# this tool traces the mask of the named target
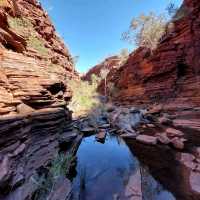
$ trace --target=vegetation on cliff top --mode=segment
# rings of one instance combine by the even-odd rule
[[[8,21],[10,28],[14,30],[17,34],[21,35],[25,39],[27,43],[27,47],[30,48],[34,49],[37,52],[42,56],[47,56],[48,54],[48,50],[45,46],[45,44],[42,38],[40,38],[38,34],[34,28],[34,27],[30,20],[24,17],[22,18],[8,16]]]
[[[144,47],[148,48],[152,50],[156,49],[156,48],[163,36],[167,33],[173,32],[173,22],[182,18],[186,15],[188,11],[187,10],[183,5],[179,8],[173,3],[172,2],[166,7],[167,12],[168,13],[164,12],[161,14],[157,14],[153,12],[151,12],[148,14],[142,14],[137,17],[133,18],[130,24],[129,28],[126,32],[122,33],[122,40],[127,41],[132,44],[133,44],[137,47]]]
[[[122,39],[129,42],[134,44],[139,47],[146,47],[152,50],[156,48],[160,38],[165,33],[166,25],[167,21],[164,15],[156,15],[156,14],[152,12],[147,15],[142,14],[138,17],[132,20],[128,31],[124,32],[122,35]]]

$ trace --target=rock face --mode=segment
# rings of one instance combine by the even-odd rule
[[[109,70],[118,68],[121,62],[121,59],[117,56],[111,56],[113,57],[109,57],[104,60],[104,61],[97,65],[93,67],[87,72],[85,76],[83,76],[83,80],[91,81],[92,77],[93,74],[99,77],[100,77],[101,70],[104,69],[109,69]]]
[[[167,102],[169,103],[165,107],[178,109],[178,106],[184,107],[185,103],[186,107],[200,104],[200,92],[199,88],[200,84],[200,70],[199,66],[200,40],[199,34],[200,32],[200,2],[197,0],[185,0],[181,9],[183,15],[178,19],[174,20],[174,30],[163,37],[156,50],[151,54],[148,49],[140,48],[131,54],[126,64],[116,71],[110,72],[109,81],[113,82],[117,88],[114,100],[120,102],[127,104],[133,103],[136,104],[147,104]],[[100,91],[102,88],[100,85]]]
[[[72,58],[68,50],[63,43],[56,33],[55,29],[49,17],[46,12],[42,9],[41,4],[36,0],[28,0],[30,1],[22,0],[3,0],[4,4],[0,5],[0,31],[1,35],[0,40],[1,46],[7,49],[10,49],[27,55],[33,57],[47,61],[49,65],[55,68],[59,65],[63,67],[67,71],[67,75],[71,77],[77,75],[74,69]]]
[[[1,57],[0,86],[0,114],[3,115],[14,114],[18,114],[19,110],[22,110],[20,104],[25,104],[36,110],[39,109],[53,107],[64,107],[67,105],[67,101],[70,100],[71,94],[68,88],[64,83],[65,75],[64,77],[65,70],[60,66],[54,69],[45,65],[45,62],[28,57],[21,54],[9,51],[4,50]]]
[[[74,71],[73,63],[70,55],[63,43],[55,33],[55,29],[50,21],[48,16],[42,9],[41,5],[36,0],[5,0],[0,2],[0,199],[13,200],[18,200],[30,199],[37,186],[32,179],[33,174],[42,166],[46,166],[52,159],[58,150],[58,138],[64,127],[71,119],[71,113],[66,107],[72,95],[67,84],[66,80],[70,78],[76,78],[77,74]]]

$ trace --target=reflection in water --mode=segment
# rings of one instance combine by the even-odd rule
[[[193,183],[191,178],[191,174],[197,176],[195,173],[191,173],[191,168],[186,166],[181,162],[179,161],[180,153],[175,151],[168,147],[158,146],[144,145],[133,140],[125,140],[130,148],[131,152],[136,155],[140,162],[140,165],[148,166],[148,170],[144,170],[147,172],[142,172],[142,177],[145,174],[149,175],[149,171],[152,176],[148,177],[151,179],[152,177],[162,184],[165,188],[173,193],[177,200],[200,200],[200,193],[195,191],[191,184],[194,184],[194,186],[199,185],[198,183]],[[155,200],[159,199],[166,200],[171,200],[171,198],[166,198],[166,192],[161,191]],[[151,189],[155,188],[155,192],[156,194],[163,189],[158,188],[156,181],[155,184],[152,184]],[[145,191],[149,191],[148,183],[155,182],[147,180],[142,185],[143,188],[146,187]],[[151,191],[147,196],[151,196],[155,194]],[[145,198],[144,194],[144,200],[148,199],[148,197]],[[195,181],[200,179],[196,177]]]
[[[122,139],[112,136],[108,135],[106,142],[102,144],[95,141],[95,136],[84,138],[81,144],[77,153],[78,160],[77,169],[77,175],[73,181],[73,200],[81,199],[82,200],[111,200],[118,199],[151,200],[175,200],[172,194],[163,189],[163,187],[149,174],[148,169],[144,166],[140,165],[137,159],[129,150],[129,149]]]

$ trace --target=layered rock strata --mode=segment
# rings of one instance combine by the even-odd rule
[[[72,58],[67,49],[56,34],[55,29],[50,20],[47,14],[36,0],[19,0],[15,1],[11,0],[4,0],[0,2],[0,199],[18,200],[30,199],[37,186],[32,177],[41,167],[45,167],[54,157],[58,150],[58,146],[59,136],[62,132],[65,125],[71,121],[71,112],[68,110],[67,105],[72,95],[67,84],[67,80],[71,78],[77,78],[77,74],[74,70]]]
[[[165,106],[169,108],[188,107],[195,106],[200,104],[200,95],[199,91],[200,81],[199,55],[200,49],[200,39],[199,35],[200,31],[200,2],[197,0],[185,0],[180,10],[181,14],[180,18],[173,19],[174,29],[163,37],[156,50],[152,54],[149,49],[140,48],[133,52],[130,56],[127,63],[119,69],[111,71],[108,77],[109,81],[114,83],[116,90],[113,100],[126,104],[142,104],[165,103]],[[103,92],[103,82],[99,89]]]
[[[13,50],[13,51],[22,53],[28,56],[34,57],[39,59],[48,61],[54,68],[58,65],[62,66],[67,72],[66,74],[70,77],[75,76],[77,77],[78,75],[74,68],[72,56],[70,54],[64,43],[60,38],[56,32],[55,28],[52,23],[48,15],[42,8],[41,4],[36,0],[28,0],[30,1],[22,0],[3,0],[0,6],[0,42],[2,47]]]

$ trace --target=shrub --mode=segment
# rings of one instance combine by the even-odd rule
[[[34,28],[33,25],[30,20],[26,18],[8,17],[8,23],[11,29],[12,29],[18,34],[25,38],[27,42],[27,47],[32,48],[37,51],[37,52],[41,54],[41,56],[47,56],[48,54],[48,50],[44,45],[44,41],[38,37],[38,34]]]
[[[28,38],[27,42],[27,46],[32,48],[36,50],[38,52],[43,56],[47,56],[48,54],[48,50],[44,45],[44,44],[43,40],[38,38],[37,36],[32,35]]]
[[[98,76],[94,74],[92,74],[91,77],[92,84],[97,87],[101,80],[102,79]]]
[[[70,80],[68,82],[69,86],[73,93],[73,96],[71,101],[69,105],[69,108],[76,114],[85,114],[85,112],[89,111],[94,107],[99,104],[98,96],[96,91],[97,85],[97,83],[96,82],[90,83],[86,81],[82,81]]]
[[[119,67],[125,64],[127,60],[129,57],[129,53],[128,49],[122,49],[120,52],[119,56],[120,60],[120,63]]]
[[[42,170],[42,174],[36,173],[31,177],[32,182],[36,185],[37,188],[34,194],[32,199],[39,200],[47,199],[48,194],[52,191],[53,188],[55,183],[58,179],[60,177],[66,177],[69,173],[70,167],[72,163],[75,159],[73,147],[71,152],[67,152],[69,153],[67,155],[63,154],[60,154],[56,155],[55,159],[51,162],[51,166]]]
[[[33,25],[29,19],[25,18],[9,17],[8,18],[8,23],[11,29],[12,29],[18,34],[26,38],[27,38],[36,31],[34,29],[33,26]]]

